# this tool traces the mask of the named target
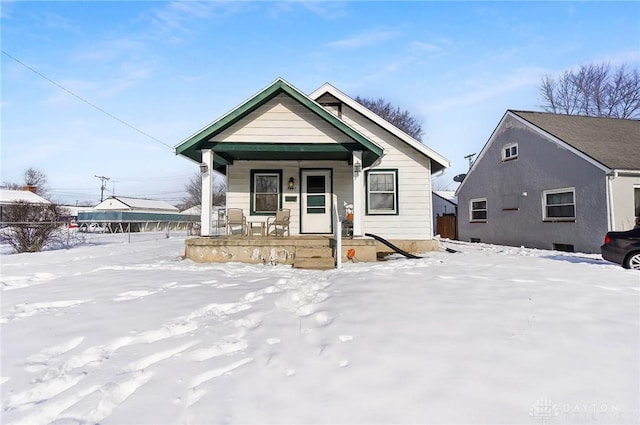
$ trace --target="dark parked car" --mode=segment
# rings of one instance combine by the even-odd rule
[[[640,226],[628,231],[608,232],[605,237],[604,243],[601,247],[601,252],[604,259],[621,265],[628,269],[640,270]]]

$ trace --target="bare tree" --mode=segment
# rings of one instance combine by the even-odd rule
[[[61,230],[64,223],[60,222],[66,210],[55,204],[39,204],[20,201],[13,204],[2,206],[3,229],[0,233],[0,241],[7,243],[18,253],[29,252],[38,252],[48,245],[59,243],[63,240]]]
[[[191,177],[185,186],[187,196],[183,198],[181,205],[181,209],[187,209],[201,204],[202,196],[202,174],[199,172],[195,172]],[[213,194],[213,205],[225,205],[226,199],[226,184],[223,179],[214,177]]]
[[[3,186],[13,190],[31,190],[38,195],[48,200],[49,195],[48,190],[49,192],[48,182],[46,174],[36,168],[30,167],[23,173],[23,183],[3,182]]]
[[[359,103],[378,115],[397,127],[417,140],[421,140],[424,133],[420,122],[410,114],[410,112],[406,110],[402,110],[398,107],[394,107],[390,102],[386,101],[381,97],[376,100],[358,97],[354,99]]]
[[[613,70],[608,63],[583,65],[577,70],[564,71],[561,76],[556,79],[547,74],[543,79],[540,89],[541,95],[545,103],[541,106],[548,112],[577,115],[631,119],[640,118],[640,75],[637,69],[629,69],[624,64]]]

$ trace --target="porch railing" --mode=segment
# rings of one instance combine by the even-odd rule
[[[334,228],[335,248],[335,252],[336,268],[342,268],[342,223],[339,215],[337,206],[338,202],[337,201],[338,199],[336,194],[333,194],[333,222],[335,223]]]

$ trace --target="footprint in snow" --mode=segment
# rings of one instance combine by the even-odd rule
[[[148,296],[157,293],[157,291],[141,290],[137,290],[135,291],[129,291],[121,293],[115,298],[113,300],[118,302],[132,300]]]
[[[45,369],[49,366],[49,362],[57,357],[70,351],[80,345],[83,341],[85,337],[77,337],[57,345],[46,348],[35,354],[30,356],[21,364],[25,366],[25,371],[33,373],[41,371]]]

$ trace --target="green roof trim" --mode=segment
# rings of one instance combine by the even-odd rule
[[[213,149],[215,168],[217,169],[229,164],[233,157],[237,159],[253,159],[237,157],[243,152],[284,152],[290,155],[297,152],[304,153],[314,152],[335,154],[339,152],[345,153],[360,149],[365,152],[367,161],[372,163],[383,154],[383,150],[372,141],[345,123],[340,119],[282,79],[279,79],[233,110],[175,147],[175,153],[189,158],[197,162],[202,160],[201,149]],[[270,143],[249,144],[243,143],[220,143],[210,142],[211,138],[223,131],[281,93],[286,94],[329,123],[346,135],[353,142],[342,144],[321,144],[316,147],[312,144]],[[219,156],[218,152],[232,154]],[[331,155],[326,159],[335,159]]]

